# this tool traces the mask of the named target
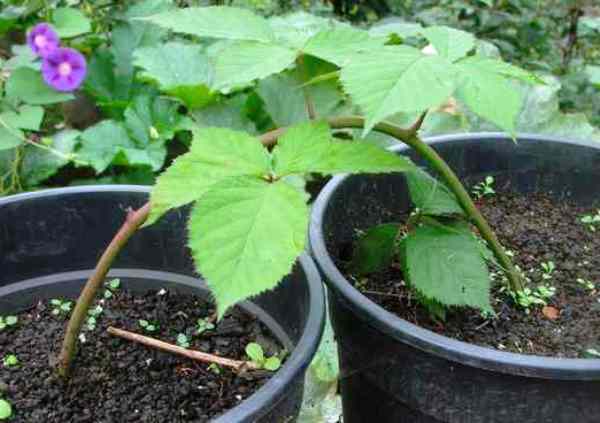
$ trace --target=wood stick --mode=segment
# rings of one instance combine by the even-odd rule
[[[116,328],[111,326],[106,330],[109,334],[156,349],[183,356],[200,362],[217,364],[221,366],[230,368],[236,371],[251,370],[257,370],[258,366],[254,363],[250,361],[243,361],[230,359],[211,354],[185,348],[149,337],[128,331]]]

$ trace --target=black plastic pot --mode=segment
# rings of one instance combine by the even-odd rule
[[[37,300],[58,297],[76,297],[101,252],[123,222],[127,208],[138,207],[148,199],[148,188],[133,186],[97,186],[91,187],[58,189],[12,196],[0,200],[0,316],[35,304]],[[251,422],[292,422],[298,414],[302,399],[304,374],[318,346],[324,322],[324,293],[318,273],[311,259],[304,254],[292,273],[278,288],[241,305],[248,311],[258,316],[273,332],[291,353],[284,365],[262,388],[238,406],[215,419],[218,423]],[[159,224],[143,229],[134,235],[115,263],[111,276],[120,278],[125,288],[141,291],[163,287],[184,292],[188,291],[208,295],[206,287],[195,274],[185,243],[186,211],[176,211],[171,213]]]
[[[600,360],[562,359],[508,353],[472,345],[442,336],[409,323],[386,311],[359,293],[344,277],[332,259],[352,240],[355,228],[365,229],[375,224],[391,220],[410,206],[404,176],[396,175],[337,176],[323,189],[314,206],[310,231],[312,253],[326,278],[332,323],[338,343],[341,369],[341,386],[345,423],[388,422],[417,423],[531,423],[549,422],[556,423],[585,423],[600,422]],[[487,175],[494,175],[498,186],[507,185],[521,192],[543,191],[559,198],[566,198],[588,205],[600,200],[600,144],[521,135],[517,145],[508,137],[498,134],[474,134],[433,138],[429,141],[467,184],[480,181]],[[419,164],[424,163],[402,147],[395,150],[409,155]]]

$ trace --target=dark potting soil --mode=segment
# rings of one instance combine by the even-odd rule
[[[175,344],[179,333],[188,334],[190,348],[234,359],[245,360],[245,346],[252,341],[262,345],[267,356],[280,352],[282,347],[259,320],[237,308],[227,314],[213,329],[196,335],[196,320],[212,315],[215,307],[199,297],[162,291],[133,295],[125,291],[116,291],[112,298],[105,300],[95,330],[83,330],[86,341],[80,346],[71,380],[66,385],[56,379],[50,365],[59,350],[67,317],[63,314],[59,317],[52,315],[52,308],[46,301],[21,314],[17,325],[0,332],[0,359],[7,354],[15,354],[20,362],[19,367],[7,368],[0,365],[0,397],[4,397],[12,403],[14,411],[13,423],[87,422],[94,423],[149,422],[204,422],[240,404],[266,382],[273,373],[260,370],[237,374],[223,367],[217,374],[205,364],[145,347],[106,333],[108,325],[149,336]],[[140,327],[139,320],[145,320],[158,327],[151,334]]]
[[[556,293],[548,302],[548,309],[540,305],[532,306],[529,315],[514,304],[513,300],[504,292],[499,292],[501,284],[497,282],[492,289],[492,304],[498,317],[485,320],[477,310],[464,308],[449,310],[445,323],[433,320],[424,308],[417,304],[404,282],[402,273],[398,265],[360,280],[360,290],[373,301],[404,319],[440,334],[478,345],[519,353],[568,358],[580,358],[585,350],[592,348],[598,350],[600,345],[600,225],[595,233],[580,222],[584,214],[595,214],[596,210],[582,208],[565,201],[558,201],[543,194],[529,194],[500,193],[492,197],[486,197],[478,202],[479,207],[496,233],[504,247],[514,253],[514,261],[525,273],[530,280],[529,285],[532,289],[543,283],[556,287]],[[556,269],[549,280],[543,280],[541,262],[554,262]],[[595,289],[586,288],[577,279],[589,281],[595,285]]]

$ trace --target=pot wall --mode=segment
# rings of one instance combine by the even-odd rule
[[[403,175],[365,175],[334,178],[321,193],[313,209],[310,233],[311,248],[328,286],[331,318],[339,345],[342,390],[345,422],[461,423],[600,422],[600,360],[558,359],[512,354],[475,346],[441,336],[411,324],[382,309],[355,290],[336,267],[333,258],[352,241],[355,229],[364,229],[390,220],[410,207],[408,192]],[[434,138],[431,143],[469,187],[489,174],[495,177],[497,186],[505,186],[523,192],[543,191],[559,198],[567,198],[589,206],[600,199],[600,145],[528,136],[521,136],[517,145],[509,138],[496,133]],[[407,153],[401,146],[395,151]],[[424,163],[411,156],[419,165]]]
[[[126,186],[96,186],[51,190],[0,198],[0,315],[28,307],[43,298],[47,299],[59,296],[77,296],[103,250],[123,222],[129,207],[139,207],[148,200],[148,189],[144,187]],[[274,290],[261,295],[242,306],[259,317],[289,349],[291,353],[282,368],[257,392],[238,406],[215,419],[216,423],[294,421],[301,406],[305,372],[318,346],[324,322],[324,296],[320,278],[311,258],[303,255],[291,274]],[[138,231],[123,250],[113,266],[110,275],[121,278],[124,287],[139,291],[164,287],[178,290],[208,295],[207,287],[196,274],[186,244],[185,224],[187,220],[187,210],[170,212],[160,223]]]

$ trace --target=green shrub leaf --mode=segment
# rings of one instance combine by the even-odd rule
[[[144,69],[140,74],[143,78],[155,80],[163,91],[173,90],[179,87],[188,86],[197,86],[201,85],[209,87],[212,81],[212,70],[208,58],[202,47],[175,42],[137,49],[134,54],[135,65]]]
[[[90,32],[91,32],[91,25],[90,21],[79,9],[64,7],[62,8],[58,8],[52,12],[53,23],[54,27],[61,38],[69,38]]]
[[[328,125],[324,122],[307,122],[292,127],[279,139],[278,144],[273,151],[274,170],[279,177],[291,174],[314,173],[330,174],[341,173],[373,173],[402,172],[412,170],[416,168],[409,159],[395,154],[375,145],[369,143],[356,141],[336,141],[331,137]]]
[[[425,171],[419,169],[414,172],[407,172],[406,177],[412,202],[422,213],[430,215],[448,215],[453,214],[464,215],[464,211],[458,202],[454,194],[441,182],[431,176]]]
[[[433,26],[423,29],[421,32],[426,39],[434,46],[439,55],[440,55],[452,62],[463,57],[469,52],[475,48],[475,37],[470,33],[444,26]]]
[[[358,240],[356,244],[351,265],[352,272],[358,275],[368,274],[385,268],[389,266],[395,253],[395,243],[397,238],[400,225],[395,223],[386,223],[369,228]]]
[[[189,245],[199,271],[206,279],[216,302],[219,318],[231,306],[239,301],[273,288],[290,272],[296,259],[303,252],[308,224],[308,207],[301,192],[283,181],[272,183],[248,177],[228,178],[210,189],[194,207],[189,222]]]
[[[270,173],[270,155],[257,139],[244,133],[223,128],[200,128],[195,131],[190,151],[176,159],[170,167],[158,178],[151,195],[152,210],[147,224],[153,223],[168,210],[187,204],[196,200],[215,184],[227,178],[246,175],[260,177]]]
[[[151,16],[146,19],[163,27],[179,33],[191,34],[200,37],[207,37],[237,40],[249,40],[269,42],[274,40],[274,34],[267,21],[247,10],[233,7],[213,6],[209,7],[195,7],[175,10]]]
[[[26,130],[37,131],[39,130],[44,116],[44,108],[37,106],[22,105],[18,110],[18,112],[8,111],[0,113],[0,118],[5,123],[14,128],[18,128]]]
[[[529,83],[536,83],[540,80],[532,74],[501,61],[480,56],[471,56],[457,62],[456,66],[460,76],[460,81],[456,94],[458,99],[465,103],[473,112],[511,134],[515,133],[515,121],[523,104],[523,97],[520,91],[511,83],[511,79],[523,81]]]
[[[481,252],[481,248],[477,239],[466,227],[445,227],[439,226],[420,226],[403,240],[401,246],[404,274],[411,286],[426,298],[435,300],[447,306],[470,306],[486,311],[492,311],[489,301],[490,293],[490,279],[487,267]]]
[[[399,112],[421,112],[440,104],[450,96],[454,89],[454,72],[451,65],[445,58],[438,56],[426,56],[417,49],[406,46],[387,46],[371,53],[363,55],[360,59],[353,61],[342,69],[341,78],[343,85],[352,98],[362,109],[365,114],[366,122],[363,134],[369,132],[375,124],[392,115]]]
[[[73,95],[56,91],[49,87],[43,80],[40,72],[29,68],[21,67],[12,72],[6,84],[6,96],[18,100],[31,105],[44,105],[62,102],[73,99]]]
[[[297,54],[294,50],[274,44],[251,41],[240,41],[229,45],[219,52],[215,60],[215,77],[214,88],[227,91],[232,88],[245,85],[257,79],[262,79],[284,70],[293,64]]]
[[[346,64],[352,59],[359,59],[364,55],[375,49],[382,47],[385,41],[383,38],[373,38],[365,31],[349,27],[338,27],[340,28],[322,30],[309,39],[303,48],[303,52],[317,57],[335,64],[341,67]]]

